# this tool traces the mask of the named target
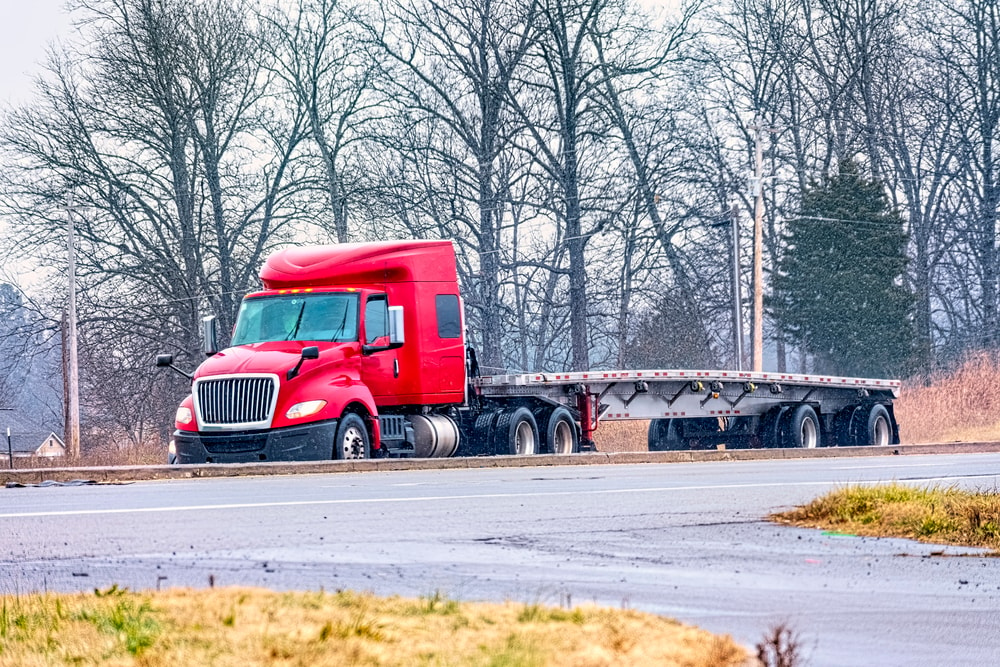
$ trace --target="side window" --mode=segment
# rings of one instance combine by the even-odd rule
[[[436,295],[436,309],[438,334],[440,338],[461,338],[461,321],[459,305],[459,299],[457,295]]]
[[[365,344],[373,344],[377,339],[388,335],[388,309],[386,297],[382,295],[370,297],[367,301],[365,308]]]

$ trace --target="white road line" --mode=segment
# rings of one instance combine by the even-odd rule
[[[249,509],[271,507],[321,506],[383,503],[428,502],[456,500],[598,495],[638,493],[661,493],[668,492],[806,486],[843,486],[849,484],[880,484],[890,480],[864,480],[848,481],[833,481],[794,482],[666,487],[654,487],[627,489],[583,490],[543,492],[425,496],[397,498],[367,498],[218,504],[210,505],[168,506],[131,508],[95,509],[0,513],[0,519],[11,518],[82,516],[202,511],[229,509]],[[978,475],[960,475],[909,480],[905,483],[924,483],[936,481],[982,478]]]
[[[853,466],[838,466],[831,469],[837,470],[865,470],[869,469],[874,470],[880,470],[888,468],[903,468],[926,467],[938,467],[943,464],[939,462],[935,462],[931,463],[911,464],[897,464],[875,465]]]

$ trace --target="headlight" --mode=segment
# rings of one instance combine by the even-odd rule
[[[172,438],[169,442],[168,447],[168,453],[172,455],[176,455],[176,444],[175,442]]]
[[[184,406],[180,406],[177,410],[175,417],[176,423],[187,424],[191,423],[193,418],[191,409]]]
[[[286,418],[291,419],[297,419],[317,413],[325,407],[327,403],[325,400],[312,400],[294,404],[286,413]]]

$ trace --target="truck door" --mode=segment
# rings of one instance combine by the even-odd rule
[[[361,367],[362,380],[370,390],[377,403],[385,403],[378,398],[395,396],[397,392],[398,363],[397,350],[382,350],[363,355]],[[367,297],[364,308],[363,329],[363,344],[368,345],[383,345],[388,343],[388,302],[385,294],[374,294]]]

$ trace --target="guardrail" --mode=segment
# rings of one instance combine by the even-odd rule
[[[157,480],[276,475],[344,473],[348,472],[529,467],[622,464],[793,459],[977,453],[1000,453],[1000,442],[974,442],[870,447],[843,447],[808,449],[769,449],[602,453],[598,452],[564,455],[502,456],[435,459],[379,459],[309,462],[273,462],[225,464],[55,468],[0,470],[0,484],[36,485],[46,481],[65,482],[84,479],[99,483],[114,483]]]

